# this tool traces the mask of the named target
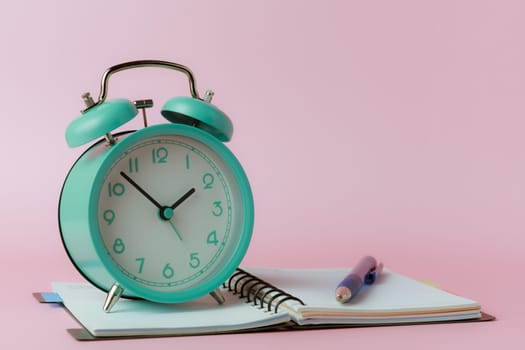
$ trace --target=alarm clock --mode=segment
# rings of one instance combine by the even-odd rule
[[[90,283],[107,293],[103,308],[108,313],[121,297],[143,299],[160,303],[178,303],[192,300],[211,294],[220,304],[224,300],[218,288],[238,267],[248,248],[252,233],[254,220],[253,196],[248,179],[239,161],[224,143],[231,139],[233,128],[230,118],[211,103],[213,93],[209,90],[202,99],[197,91],[193,74],[188,67],[172,62],[152,60],[143,60],[123,63],[109,68],[103,73],[99,97],[96,103],[89,93],[82,95],[87,108],[67,126],[65,135],[68,146],[75,147],[93,142],[74,163],[66,177],[60,194],[58,218],[62,242],[73,265]],[[178,96],[170,99],[163,105],[161,113],[168,123],[148,125],[145,109],[153,106],[153,100],[129,101],[121,98],[106,100],[109,79],[115,72],[142,67],[164,68],[184,73],[189,81],[191,96]],[[137,116],[141,110],[145,127],[135,131],[114,132],[120,127]]]

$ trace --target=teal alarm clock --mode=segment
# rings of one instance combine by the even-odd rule
[[[89,94],[82,95],[87,107],[66,129],[66,141],[71,148],[93,142],[72,166],[63,184],[59,202],[59,225],[63,245],[74,266],[91,284],[108,293],[103,308],[108,313],[121,297],[138,298],[161,303],[178,303],[196,299],[210,293],[218,302],[224,301],[218,288],[238,267],[248,248],[252,233],[254,220],[253,197],[248,179],[239,161],[224,143],[230,140],[233,130],[231,120],[210,101],[214,93],[207,92],[203,99],[198,94],[192,72],[185,66],[171,62],[152,60],[144,60],[123,63],[109,68],[103,74],[99,99],[95,102]],[[128,69],[143,67],[164,68],[181,72],[188,77],[191,95],[174,97],[163,105],[161,113],[168,123],[148,126],[145,110],[154,104],[151,100],[131,101],[124,99],[106,100],[109,79],[112,74]],[[140,113],[141,109],[145,127],[135,131],[114,132]]]

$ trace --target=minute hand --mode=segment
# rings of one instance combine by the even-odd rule
[[[142,194],[159,209],[162,209],[162,206],[150,195],[132,179],[126,174],[122,171],[121,170],[120,175],[123,177],[132,185]]]

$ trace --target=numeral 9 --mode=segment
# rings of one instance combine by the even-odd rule
[[[111,225],[115,218],[115,213],[113,210],[109,209],[104,211],[103,216],[104,221],[108,224],[106,225]]]

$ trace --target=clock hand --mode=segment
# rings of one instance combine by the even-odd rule
[[[176,227],[171,221],[172,220],[167,220],[173,230],[181,242],[183,240],[182,237]]]
[[[120,175],[123,177],[151,202],[152,203],[159,209],[162,210],[163,206],[162,206],[150,195],[142,188],[132,179],[126,174],[122,171],[121,170]]]
[[[162,219],[167,221],[171,220],[174,214],[174,209],[176,208],[195,192],[195,188],[192,188],[188,191],[172,205],[168,207],[169,206],[161,206],[159,207],[160,211],[159,214]]]
[[[189,190],[180,198],[174,203],[169,207],[173,210],[176,208],[192,195],[194,192],[195,194],[195,188],[192,188]]]
[[[170,221],[173,216],[173,210],[181,204],[190,196],[195,192],[195,188],[192,188],[176,201],[171,207],[163,206],[159,203],[141,187],[132,179],[121,170],[120,175],[123,177],[143,195],[159,209],[159,215],[163,220],[168,221],[171,227],[174,231],[179,239],[182,241],[182,238],[175,225]]]
[[[172,205],[169,207],[163,206],[160,210],[160,217],[164,220],[168,221],[168,222],[173,230],[176,234],[178,238],[182,241],[182,238],[179,232],[176,227],[171,220],[173,217],[174,213],[174,209],[178,207],[181,204],[195,192],[195,188],[192,188],[188,191]]]

